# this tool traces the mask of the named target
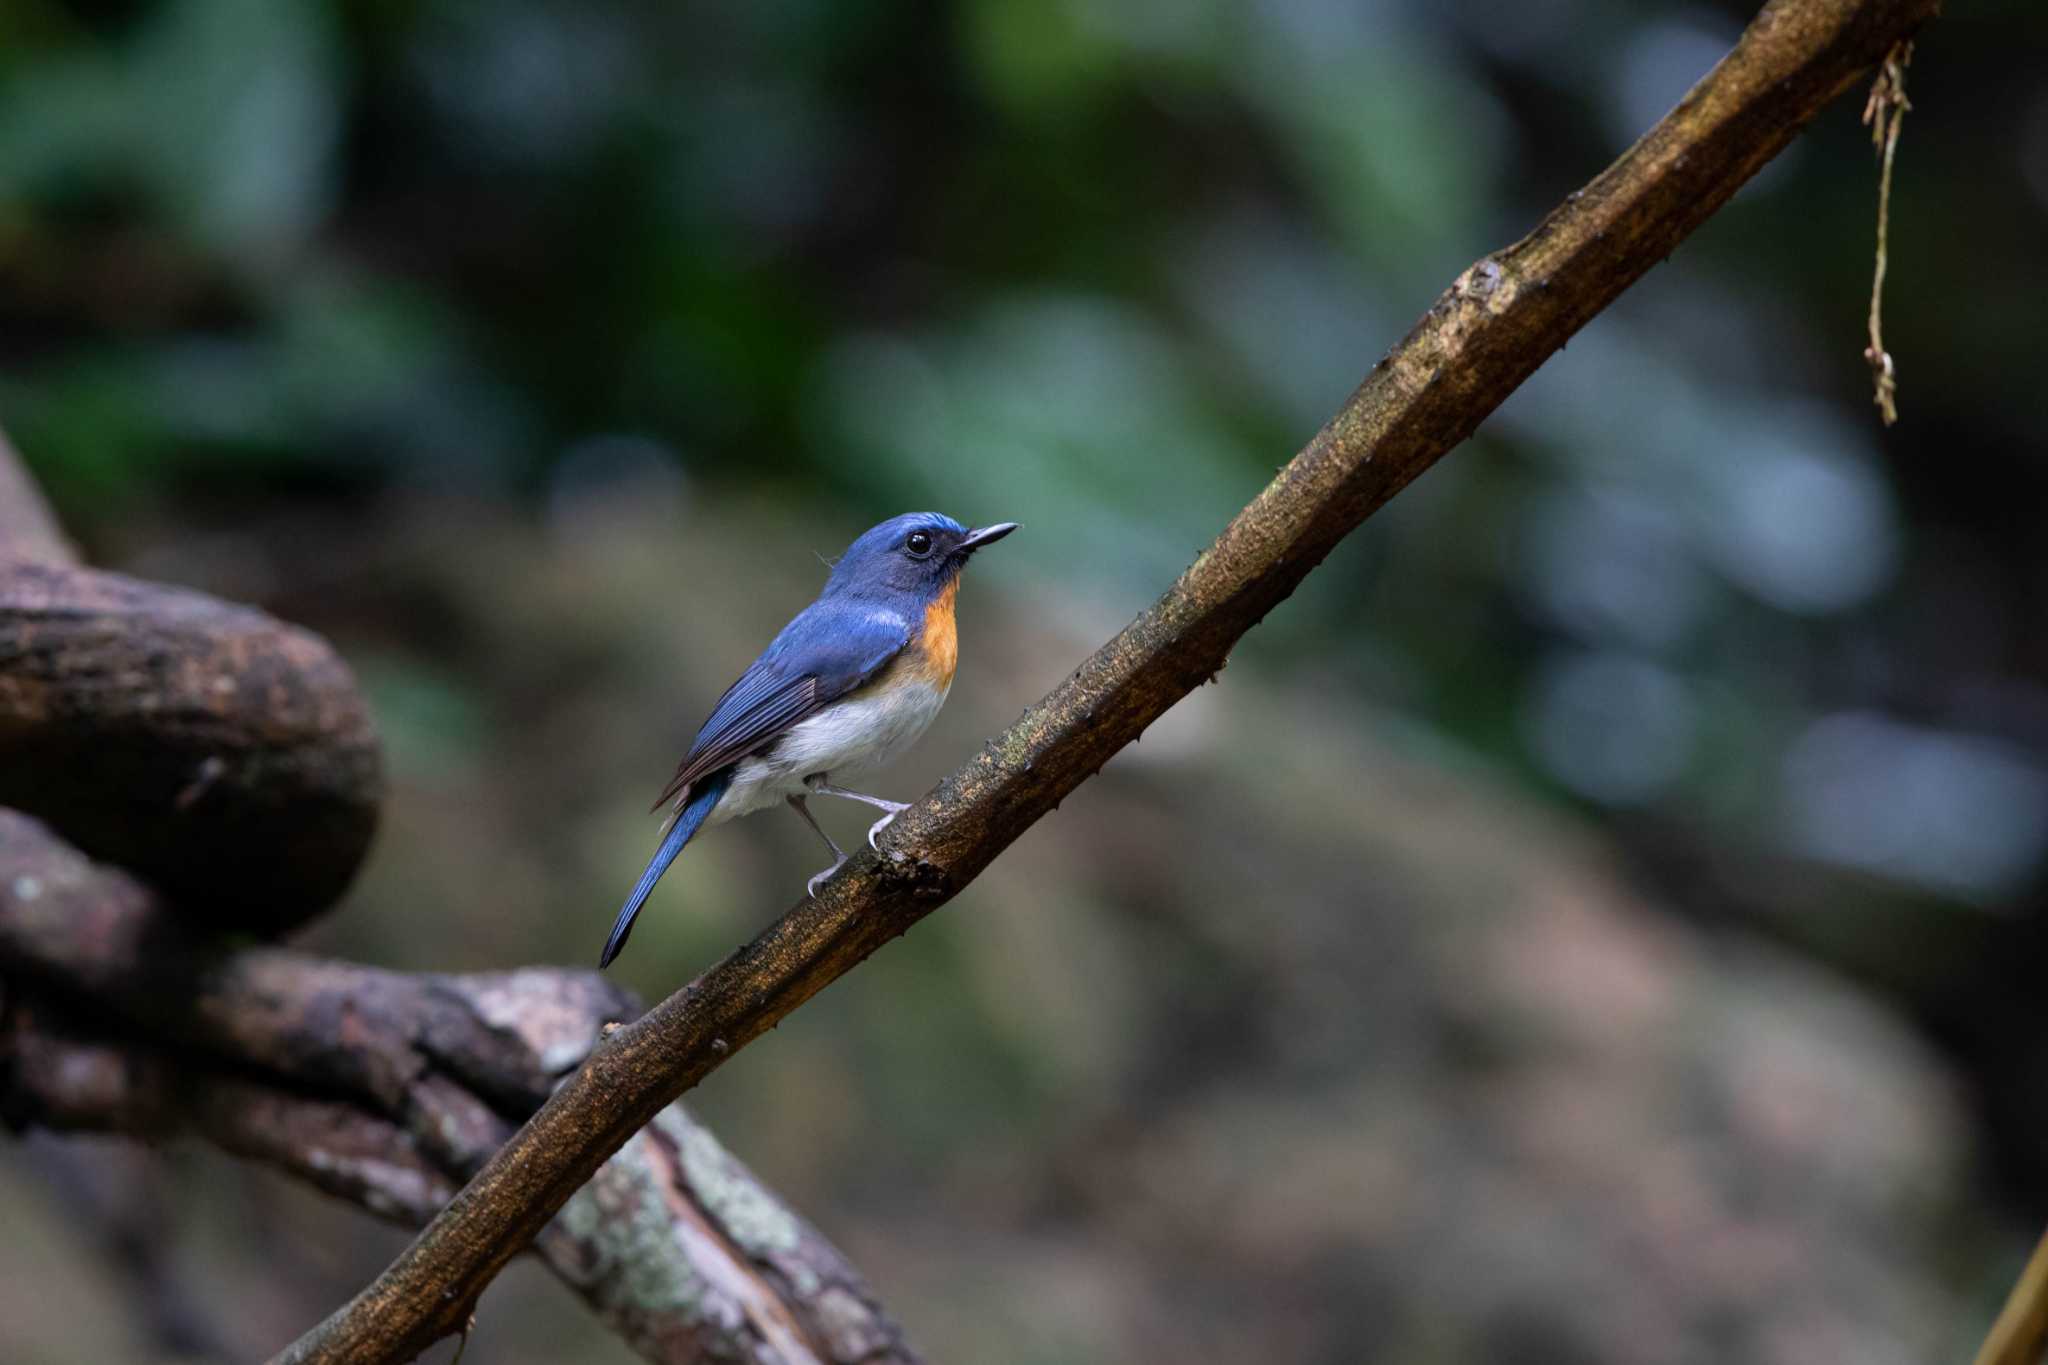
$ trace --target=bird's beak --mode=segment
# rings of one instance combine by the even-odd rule
[[[958,548],[960,552],[969,553],[1003,538],[1019,528],[1020,523],[1004,522],[972,530],[960,544]]]

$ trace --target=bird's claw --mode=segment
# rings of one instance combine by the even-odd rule
[[[901,811],[908,808],[907,804],[896,806],[870,827],[866,838],[870,848],[879,854],[881,851],[877,842],[877,838],[880,832],[890,825]]]
[[[841,854],[831,865],[812,876],[807,883],[807,895],[815,900],[820,885],[827,881],[843,867],[847,861],[847,855]]]

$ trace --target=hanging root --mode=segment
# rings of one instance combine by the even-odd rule
[[[1874,399],[1886,427],[1897,422],[1895,365],[1882,340],[1881,299],[1887,268],[1887,246],[1890,190],[1895,152],[1904,113],[1911,108],[1904,89],[1905,74],[1912,55],[1912,43],[1902,40],[1887,53],[1872,86],[1861,120],[1871,129],[1873,145],[1882,157],[1880,181],[1874,275],[1868,321],[1868,345],[1864,353],[1873,373]]]

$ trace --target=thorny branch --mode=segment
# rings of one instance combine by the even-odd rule
[[[377,1280],[278,1357],[288,1362],[401,1362],[460,1328],[493,1277],[606,1158],[667,1104],[825,986],[959,892],[1009,844],[1186,694],[1218,673],[1233,645],[1301,582],[1348,532],[1464,438],[1559,346],[1698,227],[1807,123],[1935,12],[1937,0],[1772,0],[1729,54],[1662,122],[1519,243],[1470,267],[1367,378],[1345,407],[1154,604],[1001,737],[890,826],[883,857],[864,856],[755,940],[629,1026],[618,1030]]]

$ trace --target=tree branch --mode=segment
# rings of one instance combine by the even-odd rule
[[[455,1182],[429,1162],[399,1125],[346,1102],[314,1098],[196,1064],[142,1043],[88,1038],[57,1009],[38,1001],[17,1003],[6,1021],[5,1074],[0,1080],[0,1118],[16,1129],[38,1126],[56,1131],[113,1133],[154,1141],[191,1130],[230,1153],[272,1166],[387,1219],[422,1226],[453,1194]]]
[[[892,825],[884,859],[864,856],[755,940],[607,1041],[378,1279],[279,1356],[287,1362],[405,1361],[464,1323],[489,1281],[598,1167],[659,1110],[808,998],[956,894],[1015,838],[1188,692],[1217,673],[1235,642],[1296,587],[1349,531],[1465,437],[1569,337],[1699,226],[1816,114],[1936,11],[1936,0],[1772,0],[1729,54],[1667,117],[1519,243],[1470,267],[1367,378],[1345,407],[1158,601],[997,740]]]
[[[638,1014],[638,1003],[593,972],[544,970],[426,977],[329,961],[276,948],[225,949],[124,873],[91,863],[29,817],[0,809],[0,965],[9,993],[0,1014],[0,1119],[12,1126],[120,1133],[150,1139],[188,1131],[400,1223],[423,1225],[585,1056],[606,1023]],[[536,1243],[545,1262],[646,1359],[671,1365],[733,1359],[800,1365],[915,1365],[917,1357],[850,1264],[675,1104],[603,1168]]]
[[[2048,1349],[2048,1234],[2044,1234],[2032,1253],[1974,1359],[1974,1365],[2039,1365]]]

